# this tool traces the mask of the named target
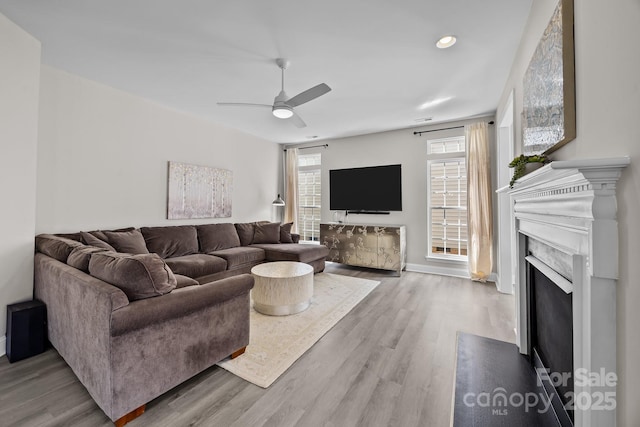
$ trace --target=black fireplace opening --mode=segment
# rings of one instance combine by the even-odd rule
[[[529,351],[532,363],[538,371],[547,392],[554,402],[553,407],[561,425],[572,425],[574,418],[574,411],[564,405],[571,402],[574,389],[573,344],[573,328],[572,293],[567,294],[549,278],[534,266],[528,263],[529,315]],[[548,374],[544,375],[545,370]]]

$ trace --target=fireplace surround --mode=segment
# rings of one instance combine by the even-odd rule
[[[514,251],[512,263],[514,267],[516,307],[516,342],[522,354],[531,355],[531,338],[528,326],[529,308],[527,280],[528,272],[527,263],[533,259],[539,269],[567,294],[571,294],[573,335],[574,425],[582,427],[616,426],[615,400],[616,384],[616,284],[618,276],[618,237],[616,184],[623,170],[630,162],[629,156],[605,159],[586,159],[566,161],[555,161],[518,180],[512,189],[499,190],[509,194],[512,213]]]

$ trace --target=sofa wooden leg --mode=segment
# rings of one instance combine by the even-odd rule
[[[244,347],[236,351],[231,354],[231,358],[233,359],[241,355],[246,352],[246,347]]]
[[[141,406],[126,414],[114,422],[115,426],[116,427],[121,427],[140,416],[144,413],[146,406],[146,404]]]

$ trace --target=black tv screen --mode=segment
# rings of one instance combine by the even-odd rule
[[[330,210],[371,211],[402,211],[401,164],[394,165],[330,170]]]

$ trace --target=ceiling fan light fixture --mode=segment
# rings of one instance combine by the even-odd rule
[[[437,41],[436,46],[441,49],[449,48],[455,44],[457,40],[455,36],[451,35],[446,35],[442,37]]]
[[[285,119],[289,118],[293,116],[293,110],[289,107],[283,106],[279,106],[277,107],[273,107],[272,112],[274,116],[281,119]]]

